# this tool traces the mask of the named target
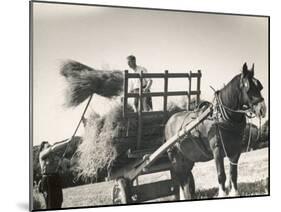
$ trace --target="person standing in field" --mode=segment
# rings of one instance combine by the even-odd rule
[[[41,185],[41,189],[40,189],[43,194],[45,201],[47,210],[48,209],[52,209],[61,208],[61,207],[63,200],[62,185],[62,181],[59,173],[60,167],[60,163],[61,159],[57,154],[56,156],[55,151],[59,150],[64,147],[66,143],[70,141],[70,139],[65,140],[65,141],[55,144],[51,146],[48,141],[43,141],[40,146],[39,161],[41,169],[42,174]]]
[[[129,92],[134,93],[139,93],[140,90],[138,89],[143,89],[143,93],[149,93],[152,85],[152,80],[149,78],[144,78],[143,81],[143,86],[144,87],[140,88],[140,80],[137,78],[133,78],[129,80]],[[133,55],[131,55],[127,57],[127,59],[128,65],[133,72],[134,73],[142,74],[140,72],[147,73],[147,69],[136,64],[136,57]],[[142,103],[143,107],[143,111],[149,111],[153,109],[152,102],[152,98],[150,97],[144,97]],[[136,97],[134,100],[134,108],[135,112],[138,111],[138,100]]]

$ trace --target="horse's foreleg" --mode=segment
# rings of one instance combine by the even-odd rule
[[[214,145],[216,146],[211,150],[213,150],[213,154],[217,171],[217,175],[218,179],[219,187],[218,197],[225,197],[226,195],[225,183],[226,179],[225,171],[224,166],[224,160],[223,155],[221,149],[218,145]]]
[[[174,152],[170,151],[172,152],[168,152],[169,158],[172,164],[171,176],[175,182],[175,184],[180,188],[176,190],[180,191],[179,192],[176,196],[177,199],[184,200],[193,198],[195,192],[194,191],[194,182],[193,177],[190,170],[192,169],[194,163],[193,162],[189,163],[186,162],[181,154],[175,151]],[[191,174],[186,174],[189,173]]]
[[[229,158],[230,162],[229,179],[229,196],[239,196],[237,181],[238,172],[237,169],[237,165],[240,155],[240,154],[234,157]]]
[[[181,180],[181,173],[182,167],[181,169],[180,159],[178,154],[180,154],[174,149],[172,149],[168,151],[168,156],[171,163],[172,167],[170,171],[172,180],[173,180],[175,188],[175,200],[181,200],[183,189],[182,191]]]
[[[186,181],[185,186],[186,192],[184,193],[188,195],[187,199],[194,199],[195,197],[195,184],[192,172],[190,171],[188,171],[187,176],[187,183]]]
[[[190,170],[187,174],[187,172],[184,172],[181,176],[180,196],[180,200],[187,200],[194,199],[195,197],[195,186],[193,176]]]
[[[172,175],[172,178],[176,186],[176,191],[177,193],[175,195],[176,200],[182,200],[191,199],[191,194],[189,194],[188,185],[187,177],[185,173],[186,173],[185,170],[181,169],[177,169],[180,167],[176,166],[178,167],[173,167],[173,171],[171,172],[175,173]]]

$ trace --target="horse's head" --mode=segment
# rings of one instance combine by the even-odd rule
[[[264,100],[264,99],[261,94],[261,90],[264,88],[258,79],[254,78],[254,64],[253,64],[251,69],[248,69],[247,64],[248,63],[244,63],[241,75],[240,82],[240,88],[242,92],[242,94],[243,104],[252,109],[256,116],[264,118],[266,114],[266,106]]]

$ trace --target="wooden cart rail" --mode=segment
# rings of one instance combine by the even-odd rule
[[[201,80],[202,75],[200,70],[197,71],[197,73],[192,72],[186,73],[169,73],[167,69],[164,73],[145,73],[141,72],[141,74],[135,73],[129,73],[128,70],[125,70],[124,81],[124,100],[123,115],[126,119],[128,111],[127,105],[128,101],[128,98],[138,98],[139,102],[139,114],[143,111],[142,104],[140,104],[141,101],[142,103],[142,98],[149,97],[162,97],[164,98],[163,105],[163,111],[161,112],[167,112],[167,97],[170,96],[187,96],[189,102],[188,109],[190,108],[191,96],[196,96],[196,98],[197,104],[200,100],[200,96],[201,92],[200,88]],[[142,89],[139,89],[139,93],[130,93],[128,90],[129,79],[133,79],[131,78],[138,78],[140,81],[140,87],[144,86],[143,85],[143,80],[141,79],[148,78],[160,78],[164,79],[164,90],[163,92],[159,92],[143,93]],[[189,81],[189,88],[184,91],[168,91],[168,82],[170,78],[187,78]],[[196,90],[191,90],[192,83],[192,79],[196,79],[197,81],[197,86]]]
[[[192,73],[194,72],[186,73],[169,73],[166,69],[165,73],[143,73],[142,76],[140,74],[136,73],[128,73],[128,78],[166,78],[164,77],[173,78],[182,78],[197,77],[201,77],[201,73]],[[126,71],[128,72],[127,69]],[[166,73],[167,71],[167,75]]]
[[[171,91],[169,92],[164,93],[162,92],[158,92],[144,93],[143,92],[142,97],[160,97],[164,95],[165,94],[167,96],[181,96],[196,95],[200,95],[201,93],[201,91],[191,91],[190,93],[187,91]],[[128,93],[127,96],[127,98],[137,98],[141,95],[138,93]]]
[[[188,111],[190,108],[191,100],[191,96],[196,96],[196,103],[198,104],[200,100],[200,96],[201,92],[200,87],[202,73],[199,69],[196,73],[190,71],[189,73],[169,73],[167,69],[164,73],[145,73],[141,72],[140,74],[136,73],[129,73],[126,69],[124,79],[124,84],[123,115],[125,119],[138,118],[137,146],[137,150],[139,148],[141,143],[142,137],[142,130],[143,122],[142,124],[143,119],[147,114],[152,115],[157,115],[163,117],[162,125],[166,122],[168,116],[167,105],[168,97],[173,96],[188,96]],[[143,93],[143,89],[139,89],[139,93],[132,93],[128,91],[129,78],[130,79],[134,78],[138,78],[140,81],[140,88],[144,87],[143,86],[143,79],[148,78],[160,78],[164,79],[164,92],[157,92]],[[144,112],[143,109],[142,99],[147,97],[163,97],[163,110],[158,111],[154,111]],[[183,91],[168,91],[169,79],[172,78],[187,78],[189,83],[187,89]],[[137,112],[128,112],[128,98],[138,98],[138,107],[139,107]],[[192,90],[192,79],[197,79],[197,85],[196,90]]]

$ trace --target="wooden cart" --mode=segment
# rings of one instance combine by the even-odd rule
[[[125,71],[124,90],[124,107],[123,116],[129,123],[131,119],[137,119],[138,124],[136,137],[137,141],[136,148],[128,151],[126,156],[132,160],[123,166],[112,171],[109,180],[115,180],[116,182],[113,191],[113,204],[127,204],[147,201],[170,195],[178,195],[179,191],[179,186],[171,179],[142,185],[138,185],[137,180],[138,176],[163,171],[170,171],[172,177],[171,166],[166,153],[167,149],[173,145],[180,139],[185,136],[188,132],[196,126],[211,112],[211,107],[207,110],[198,118],[179,132],[179,133],[161,145],[159,145],[151,149],[146,149],[142,144],[144,140],[147,140],[143,130],[145,126],[145,122],[153,119],[154,116],[161,117],[161,122],[152,126],[157,128],[156,132],[163,132],[169,113],[167,109],[167,105],[168,97],[173,96],[187,96],[189,104],[188,105],[189,110],[191,99],[194,95],[198,104],[200,100],[200,90],[201,72],[200,70],[195,73],[191,72],[187,73],[170,73],[166,71],[163,73],[144,73],[138,74]],[[159,92],[143,93],[142,89],[140,89],[139,93],[128,93],[128,81],[133,78],[138,78],[140,81],[140,87],[142,87],[144,77],[145,78],[156,78],[164,80],[164,92]],[[163,97],[163,110],[157,111],[143,112],[142,99],[146,97]],[[187,89],[183,91],[169,91],[169,79],[176,78],[187,79]],[[138,98],[138,112],[128,112],[128,98]],[[196,82],[196,90],[192,90],[192,83]],[[155,137],[149,135],[150,142],[153,142]]]

